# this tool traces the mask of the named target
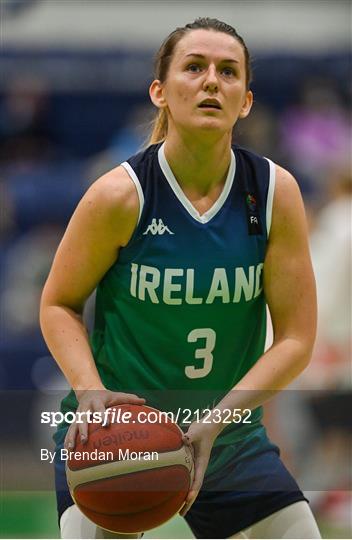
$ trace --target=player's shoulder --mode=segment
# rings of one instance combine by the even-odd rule
[[[139,210],[139,198],[134,184],[126,170],[120,165],[107,172],[93,182],[81,200],[77,210],[76,215],[85,223],[89,223],[91,228],[98,230],[104,230],[105,240],[110,237],[120,246],[124,246],[129,241],[138,220]]]
[[[274,232],[286,235],[292,232],[292,227],[296,227],[299,221],[304,222],[304,209],[303,202],[299,186],[294,176],[285,168],[275,163],[275,187],[273,205],[271,236],[272,237]]]
[[[274,204],[280,208],[284,209],[288,207],[296,204],[298,200],[301,200],[300,188],[295,178],[292,173],[283,167],[276,163],[274,163],[275,169],[275,191]]]
[[[123,210],[138,211],[138,197],[135,185],[126,169],[121,164],[104,174],[92,183],[85,195],[85,197],[91,205],[95,205],[103,211],[115,212]]]
[[[276,182],[283,186],[283,187],[294,186],[298,186],[297,182],[295,178],[292,173],[280,165],[276,163],[274,163],[275,167],[276,178]]]
[[[125,222],[136,223],[141,210],[142,200],[140,192],[140,174],[144,167],[155,154],[159,145],[152,145],[133,155],[121,164],[108,171],[92,183],[83,198],[83,202],[87,204],[97,213],[105,214],[107,219],[117,220],[118,225]]]

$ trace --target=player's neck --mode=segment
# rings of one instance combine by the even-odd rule
[[[165,156],[178,182],[182,188],[196,188],[199,192],[206,193],[225,182],[231,159],[231,141],[228,135],[210,142],[192,138],[186,139],[170,134],[165,143]]]

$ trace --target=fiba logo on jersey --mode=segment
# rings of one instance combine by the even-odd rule
[[[255,198],[252,194],[249,193],[246,198],[247,205],[251,212],[255,212],[257,208],[257,202]]]

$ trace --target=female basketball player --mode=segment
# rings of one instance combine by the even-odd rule
[[[196,464],[194,482],[182,512],[196,537],[279,538],[319,538],[319,532],[305,497],[281,461],[277,447],[268,440],[261,419],[261,404],[291,382],[308,364],[315,336],[316,300],[302,200],[296,182],[286,170],[268,160],[232,144],[232,130],[238,119],[249,115],[253,99],[250,84],[250,59],[245,43],[232,27],[213,19],[200,19],[173,32],[163,43],[157,57],[155,78],[150,88],[151,101],[159,110],[149,147],[100,178],[89,189],[77,207],[59,247],[42,296],[41,323],[46,342],[73,389],[62,405],[62,410],[104,411],[110,404],[145,402],[164,410],[192,410],[196,418],[189,426],[184,417],[185,441],[194,448]],[[58,499],[62,538],[109,537],[81,514],[68,493],[63,465],[56,463]],[[82,320],[84,302],[97,286],[95,328],[90,342]],[[87,439],[87,424],[72,425],[69,430],[63,424],[56,434],[57,444],[73,448],[78,428],[83,441]],[[266,303],[269,307],[274,329],[274,344],[264,353]],[[207,421],[198,413],[208,408]],[[238,410],[242,421],[235,421]]]

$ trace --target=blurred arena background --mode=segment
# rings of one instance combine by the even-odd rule
[[[61,235],[79,198],[95,178],[133,154],[145,140],[153,112],[146,92],[152,77],[153,56],[164,37],[172,31],[199,16],[213,16],[232,24],[245,39],[253,57],[255,105],[249,118],[236,127],[236,141],[280,163],[296,176],[304,196],[310,228],[311,247],[319,294],[319,333],[311,365],[292,386],[266,407],[268,430],[281,447],[284,458],[308,496],[325,538],[351,538],[351,332],[351,174],[350,151],[351,61],[351,2],[342,0],[270,1],[173,1],[43,0],[1,0],[0,117],[0,292],[1,314],[0,347],[0,405],[1,429],[0,462],[0,538],[58,538],[51,466],[40,462],[38,449],[52,447],[50,429],[39,424],[41,410],[56,410],[66,385],[45,346],[38,325],[38,307],[41,290]],[[192,537],[180,517],[155,531],[149,532],[146,538],[183,538]],[[86,308],[88,325],[92,315],[93,297]]]

